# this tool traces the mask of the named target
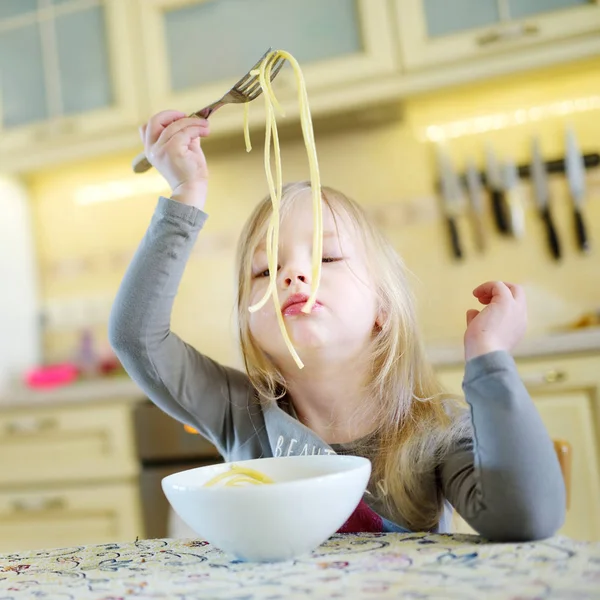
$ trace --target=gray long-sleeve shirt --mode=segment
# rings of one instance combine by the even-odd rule
[[[199,352],[170,330],[171,309],[189,256],[207,215],[198,209],[161,197],[150,225],[129,267],[114,304],[109,326],[111,344],[127,371],[154,403],[171,416],[195,428],[215,445],[226,460],[232,461],[263,457],[334,452],[332,448],[296,419],[293,412],[275,404],[261,405],[246,373],[219,364]],[[487,539],[498,541],[515,541],[545,538],[554,534],[563,523],[565,514],[565,487],[552,442],[530,397],[519,377],[512,357],[506,352],[495,352],[467,361],[463,389],[470,410],[474,434],[451,449],[431,477],[432,493],[442,492],[443,496],[474,529]],[[389,516],[377,505],[378,514],[390,525]],[[449,525],[443,518],[437,531],[445,531]],[[398,531],[405,525],[397,523]]]

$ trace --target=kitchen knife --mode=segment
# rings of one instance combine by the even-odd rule
[[[503,234],[509,234],[510,232],[506,211],[505,201],[500,170],[493,148],[488,144],[486,147],[486,177],[488,188],[490,191],[490,196],[494,218],[498,231]]]
[[[465,175],[471,211],[471,220],[475,242],[478,251],[483,252],[486,246],[484,231],[483,208],[483,187],[480,174],[472,161],[468,161]]]
[[[445,214],[453,256],[458,260],[462,259],[463,255],[459,234],[457,222],[457,218],[463,199],[462,187],[461,187],[458,176],[453,167],[450,158],[442,147],[438,145],[438,163],[440,172],[441,184],[441,189]]]
[[[565,166],[570,192],[573,203],[573,213],[578,246],[582,252],[587,252],[591,249],[583,215],[583,206],[585,195],[585,168],[583,158],[579,149],[576,137],[573,128],[568,128],[566,132],[566,143]]]
[[[540,215],[544,223],[546,231],[548,245],[554,258],[558,261],[561,257],[560,243],[551,213],[548,177],[545,164],[542,157],[539,140],[535,137],[532,143],[532,159],[531,168],[535,198]]]
[[[503,175],[503,184],[506,202],[508,223],[511,232],[514,237],[520,239],[524,236],[525,230],[525,219],[523,206],[520,195],[518,170],[516,164],[511,160],[506,160],[504,164]]]

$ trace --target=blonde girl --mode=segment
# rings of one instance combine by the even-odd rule
[[[553,445],[519,376],[510,352],[526,330],[526,301],[521,287],[498,281],[484,283],[473,291],[483,309],[466,311],[464,392],[466,408],[443,392],[424,354],[415,319],[414,303],[401,259],[356,202],[328,186],[322,189],[324,235],[321,280],[315,305],[307,315],[301,310],[310,296],[313,224],[310,183],[298,182],[284,186],[281,208],[276,290],[285,327],[305,367],[299,370],[281,335],[273,301],[254,313],[247,310],[262,298],[270,282],[265,241],[272,206],[268,197],[259,203],[243,229],[238,248],[238,322],[246,373],[218,364],[181,340],[170,328],[171,308],[189,255],[205,220],[209,175],[200,140],[209,134],[208,121],[168,110],[155,115],[141,130],[146,155],[171,186],[171,198],[161,197],[148,230],[126,274],[113,307],[110,324],[110,341],[127,371],[151,399],[168,414],[203,433],[229,461],[275,456],[350,452],[370,458],[373,466],[371,481],[361,504],[340,531],[448,531],[453,508],[477,531],[489,540],[532,540],[554,535],[565,516],[565,489]],[[439,290],[440,310],[450,290]]]

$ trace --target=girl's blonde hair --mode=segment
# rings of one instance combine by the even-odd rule
[[[412,530],[430,530],[438,524],[443,506],[443,498],[436,482],[436,468],[451,445],[470,435],[468,415],[455,399],[444,393],[425,357],[416,322],[414,300],[407,281],[407,272],[401,259],[361,206],[335,189],[322,187],[322,199],[335,215],[343,211],[355,225],[364,242],[378,295],[381,324],[374,332],[372,343],[370,377],[367,385],[367,397],[372,398],[372,403],[364,409],[375,416],[375,433],[369,453],[373,463],[372,481],[377,482],[375,493],[389,513]],[[238,247],[238,313],[241,347],[248,375],[263,402],[275,402],[286,393],[286,383],[282,375],[256,343],[250,332],[248,311],[251,282],[251,264],[256,247],[264,239],[271,213],[271,202],[268,196],[256,208],[245,225]],[[284,185],[281,203],[282,218],[295,200],[310,191],[310,182],[298,182]]]

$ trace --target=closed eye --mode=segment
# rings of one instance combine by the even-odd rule
[[[344,260],[343,258],[339,257],[323,257],[322,262],[325,263],[331,263],[338,262]],[[270,271],[269,269],[265,269],[264,271],[259,272],[254,275],[255,278],[266,278],[270,277]]]
[[[255,278],[266,278],[270,277],[270,271],[269,269],[265,269],[264,271],[259,272],[254,275]],[[279,271],[279,266],[278,269]]]

